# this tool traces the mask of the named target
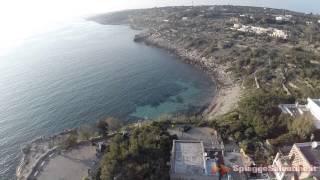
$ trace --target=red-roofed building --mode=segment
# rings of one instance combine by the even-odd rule
[[[277,154],[275,159],[273,162],[273,166],[282,170],[280,171],[274,172],[276,179],[280,180],[297,179],[304,179],[309,178],[320,179],[320,142],[307,142],[305,143],[298,143],[294,144],[289,154],[287,155],[283,155],[280,153]],[[288,169],[284,170],[284,168],[295,168],[290,170]]]

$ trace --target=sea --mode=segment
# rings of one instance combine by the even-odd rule
[[[0,180],[6,180],[15,179],[15,170],[21,157],[21,148],[34,138],[59,132],[69,128],[74,128],[89,123],[93,123],[108,117],[116,117],[123,121],[129,122],[138,119],[156,119],[165,115],[176,115],[186,111],[195,112],[209,103],[214,95],[215,91],[215,85],[205,73],[198,69],[179,60],[174,56],[163,50],[148,46],[142,43],[134,43],[133,38],[139,31],[133,30],[126,26],[120,26],[102,25],[94,22],[83,20],[78,20],[71,23],[64,24],[53,30],[27,38],[23,43],[7,52],[0,55]]]

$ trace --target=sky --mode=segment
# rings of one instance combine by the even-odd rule
[[[18,44],[26,38],[40,32],[43,32],[53,27],[57,23],[81,16],[125,9],[145,8],[165,6],[188,5],[205,5],[220,4],[239,5],[258,6],[290,9],[303,12],[309,12],[320,13],[320,0],[240,0],[0,0],[0,20],[1,24],[0,29],[0,49],[9,48]]]

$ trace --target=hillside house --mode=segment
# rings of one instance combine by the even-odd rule
[[[280,104],[279,107],[282,111],[283,113],[288,114],[294,117],[302,116],[307,115],[311,117],[313,119],[315,127],[318,129],[320,129],[320,99],[314,99],[308,98],[307,101],[308,103],[305,105],[301,105],[297,103],[295,104]]]
[[[273,162],[273,166],[276,170],[274,174],[277,180],[303,179],[320,179],[320,142],[306,142],[304,143],[297,143],[293,145],[288,155],[284,155],[280,153],[277,154]]]
[[[172,149],[171,158],[170,165],[171,163],[170,176],[170,180],[191,180],[195,179],[200,180],[210,180],[227,179],[228,175],[227,174],[229,170],[228,168],[224,166],[223,153],[222,149],[207,149],[202,141],[184,140],[174,140]]]

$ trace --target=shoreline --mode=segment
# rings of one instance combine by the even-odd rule
[[[231,73],[227,71],[228,67],[217,64],[212,57],[208,58],[204,57],[201,57],[201,55],[196,49],[188,50],[178,45],[173,42],[170,42],[160,37],[155,33],[142,32],[142,33],[135,35],[134,41],[138,43],[144,43],[149,46],[151,46],[165,50],[174,55],[180,60],[197,68],[199,68],[207,74],[215,85],[215,93],[212,99],[209,104],[202,113],[202,117],[203,116],[211,120],[224,114],[235,108],[240,97],[241,93],[241,88],[240,83],[233,78]]]
[[[41,136],[34,139],[27,143],[26,144],[22,149],[21,147],[21,158],[19,164],[16,169],[16,177],[18,180],[21,179],[27,179],[31,177],[35,170],[44,159],[48,156],[55,153],[57,149],[58,144],[64,140],[65,140],[66,136],[67,136],[72,133],[75,132],[75,129],[67,129],[61,132],[57,133],[56,133],[50,136]]]
[[[27,143],[21,150],[21,158],[19,164],[16,168],[16,172],[15,176],[18,180],[35,179],[39,174],[45,165],[53,158],[58,155],[62,154],[78,147],[82,145],[103,140],[105,138],[101,136],[92,137],[87,140],[78,140],[75,145],[74,145],[69,149],[62,148],[62,144],[73,134],[77,133],[78,128],[74,128],[72,129],[66,129],[62,131],[49,136],[41,136],[34,139]],[[106,138],[112,137],[115,134],[109,134]]]
[[[154,36],[147,36],[142,33],[136,35],[134,40],[137,42],[142,42],[149,46],[151,46],[165,50],[179,59],[184,62],[202,70],[210,77],[211,81],[215,84],[214,93],[208,105],[204,107],[200,114],[209,120],[211,120],[230,111],[237,104],[241,91],[240,84],[233,79],[231,74],[226,71],[228,67],[215,64],[213,59],[203,57],[195,50],[190,51],[178,46],[170,44],[170,42],[160,38],[154,38]],[[31,176],[34,172],[34,171],[44,159],[48,158],[49,155],[53,154],[58,150],[48,146],[52,146],[61,141],[76,129],[69,129],[52,135],[48,137],[43,136],[32,140],[25,146],[31,149],[38,149],[40,146],[42,153],[36,152],[25,152],[24,148],[21,149],[22,158],[16,170],[16,175],[17,179],[22,179]],[[47,142],[55,142],[52,144],[48,145]],[[135,38],[139,36],[139,41]]]

